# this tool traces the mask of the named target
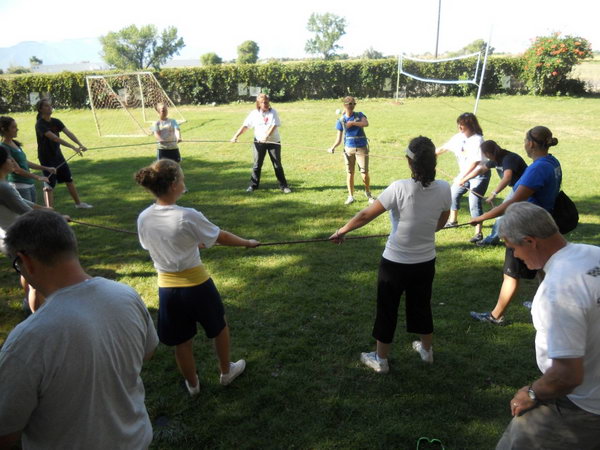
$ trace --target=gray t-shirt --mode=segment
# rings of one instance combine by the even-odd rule
[[[24,449],[73,448],[86,449],[140,449],[148,447],[152,439],[152,428],[144,403],[144,388],[140,375],[144,357],[156,348],[158,340],[152,319],[146,307],[136,292],[128,286],[102,278],[95,278],[62,289],[49,296],[43,306],[10,333],[0,353],[0,436],[23,430],[22,441]]]
[[[0,252],[5,253],[4,241],[5,233],[9,226],[21,215],[32,210],[32,206],[31,208],[32,203],[23,199],[15,188],[6,181],[0,181]]]

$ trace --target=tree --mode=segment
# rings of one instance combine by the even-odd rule
[[[370,49],[365,50],[361,57],[363,59],[380,59],[384,58],[383,54],[380,52],[373,49],[373,47],[368,48]]]
[[[472,42],[461,49],[457,51],[453,52],[448,52],[446,56],[449,57],[453,57],[465,55],[479,52],[485,54],[487,43],[482,39],[477,39]],[[488,52],[488,56],[492,55],[495,49],[491,45]]]
[[[130,69],[135,70],[146,69],[150,67],[157,69],[185,46],[183,39],[177,37],[177,28],[172,26],[165,29],[160,34],[154,25],[143,26],[138,29],[134,24],[117,32],[110,32],[105,36],[99,37],[102,45],[102,58],[110,65],[120,69]]]
[[[331,59],[337,50],[343,48],[335,43],[345,34],[346,19],[330,13],[321,14],[313,13],[309,18],[307,26],[308,31],[315,33],[314,37],[306,42],[305,51],[310,54],[322,54],[325,59]]]
[[[29,59],[30,66],[37,66],[43,64],[43,60],[40,59],[35,56],[31,56]]]
[[[203,66],[212,65],[217,65],[222,64],[223,60],[217,54],[213,52],[203,54],[200,58],[200,61]]]
[[[242,64],[249,63],[256,63],[258,59],[259,47],[256,42],[251,40],[247,40],[238,46],[237,50],[238,54],[237,62]]]
[[[29,73],[32,71],[31,70],[25,67],[21,66],[11,66],[7,69],[6,73],[9,74],[22,74]]]

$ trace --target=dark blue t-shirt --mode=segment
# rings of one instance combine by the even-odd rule
[[[528,201],[538,205],[550,212],[554,209],[555,199],[559,192],[562,180],[562,173],[559,161],[553,156],[549,154],[548,155],[537,159],[526,169],[520,180],[516,182],[512,190],[516,191],[521,184],[535,191],[533,195],[527,199]]]
[[[499,163],[489,160],[485,164],[488,169],[496,168],[498,172],[499,177],[503,178],[505,170],[512,170],[512,176],[508,186],[513,186],[519,180],[526,169],[527,165],[521,156],[512,152],[508,151]]]
[[[343,115],[336,123],[336,129],[339,131],[345,131],[344,136],[344,146],[351,148],[367,147],[367,139],[363,127],[353,126],[348,128],[344,125],[349,121],[357,122],[367,118],[362,112],[354,112],[351,116],[347,117],[345,113]]]

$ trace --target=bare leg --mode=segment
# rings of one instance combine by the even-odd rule
[[[482,225],[483,224],[479,223],[475,226],[475,234],[478,234],[482,232]]]
[[[432,333],[428,334],[422,334],[420,335],[421,343],[423,348],[428,351],[431,349],[432,345],[432,341],[433,337]]]
[[[450,210],[450,216],[449,214],[448,222],[452,223],[457,221],[458,210]]]
[[[362,179],[365,187],[365,191],[368,192],[370,192],[370,177],[368,173],[361,173]]]
[[[230,349],[230,338],[228,325],[226,325],[220,333],[220,334],[216,336],[214,340],[215,348],[219,362],[220,371],[223,375],[229,373],[230,367],[230,357],[229,353]]]
[[[346,178],[347,183],[347,187],[349,195],[352,196],[354,195],[354,173],[347,173],[347,180]]]
[[[53,208],[54,202],[53,190],[51,189],[45,189],[43,190],[45,205],[49,208]]]
[[[70,194],[74,201],[77,205],[81,203],[78,193],[75,186],[73,182],[68,182],[67,181],[66,186]]]
[[[496,306],[491,312],[493,317],[497,319],[501,318],[504,314],[506,309],[510,303],[517,291],[519,286],[519,279],[513,278],[505,274],[504,273],[503,283],[501,287],[499,295]]]
[[[386,359],[388,358],[391,347],[391,343],[386,344],[379,341],[377,341],[377,354],[380,359]]]
[[[188,383],[190,387],[195,387],[197,384],[197,378],[196,367],[193,352],[193,341],[191,339],[181,344],[180,344],[175,347],[175,358],[180,371]]]

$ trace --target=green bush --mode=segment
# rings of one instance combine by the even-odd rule
[[[568,35],[563,37],[559,33],[555,33],[550,36],[540,36],[536,38],[532,45],[526,52],[524,56],[525,62],[525,68],[524,73],[526,82],[532,93],[537,94],[544,94],[571,93],[568,88],[575,86],[575,82],[567,82],[569,74],[574,66],[584,59],[592,56],[590,43],[585,39]],[[574,91],[580,91],[579,86]]]
[[[154,74],[176,104],[190,104],[225,103],[251,99],[248,91],[240,95],[238,85],[259,87],[277,101],[290,101],[306,99],[340,98],[346,95],[361,97],[392,97],[395,91],[397,75],[397,58],[375,60],[311,61],[259,64],[224,64],[190,68],[164,69]],[[0,77],[0,112],[23,111],[32,109],[29,98],[30,92],[38,92],[41,96],[50,95],[58,108],[84,108],[89,106],[85,76],[98,73],[86,72],[75,73],[65,72],[57,75],[33,74]],[[523,58],[507,58],[493,57],[488,60],[483,94],[524,92],[518,84],[509,88],[503,86],[503,79],[519,80],[523,74]],[[420,64],[407,62],[403,65],[407,71],[429,78],[444,79],[458,79],[472,76],[475,59],[466,59],[437,64]],[[420,82],[402,75],[399,82],[409,96],[460,95],[474,95],[477,87],[470,85],[436,85]]]

